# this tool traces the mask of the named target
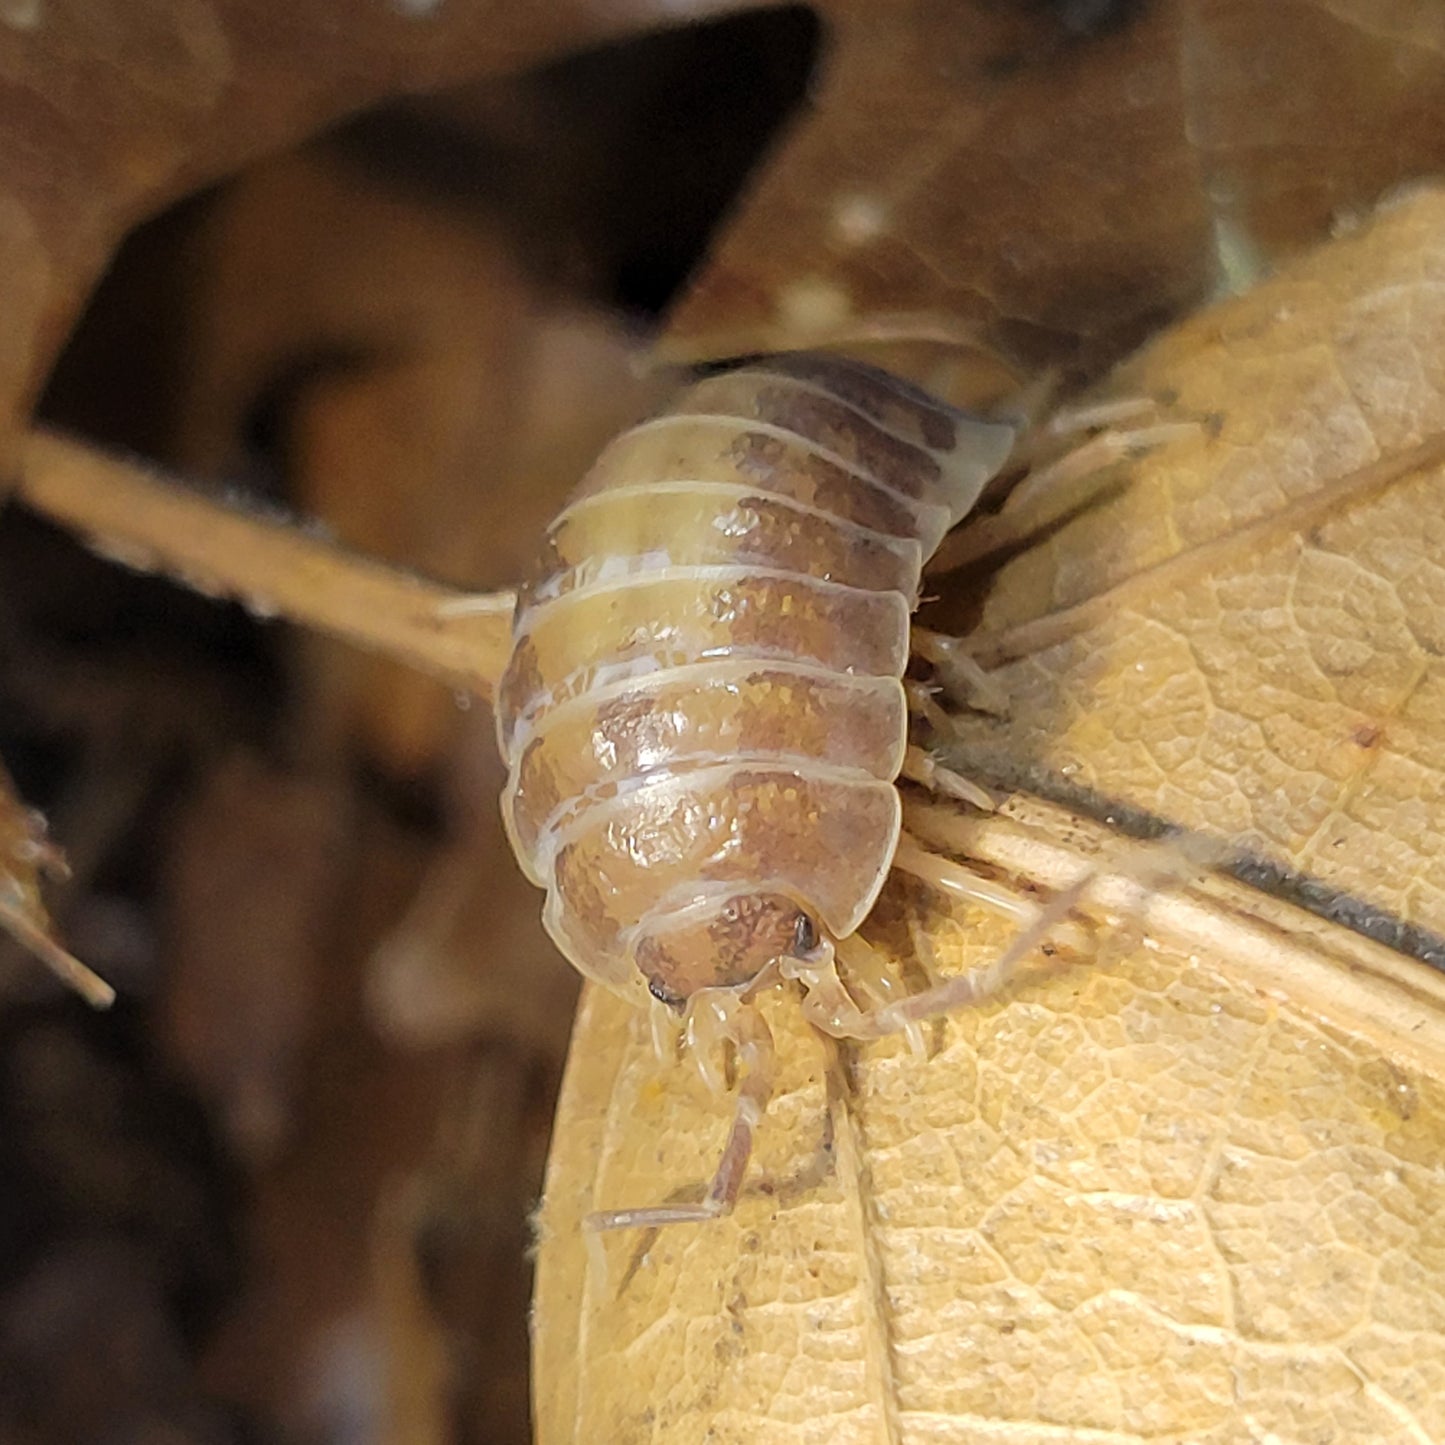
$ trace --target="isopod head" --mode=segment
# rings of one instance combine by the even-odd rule
[[[634,960],[654,997],[679,1010],[699,989],[742,987],[754,981],[771,963],[787,960],[810,961],[824,945],[819,926],[809,911],[784,892],[755,891],[702,900],[655,918],[641,929],[634,945]]]

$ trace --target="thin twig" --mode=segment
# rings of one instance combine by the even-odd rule
[[[514,593],[469,594],[402,571],[353,552],[286,519],[264,515],[238,501],[207,494],[145,466],[108,455],[81,441],[36,429],[23,445],[17,495],[26,505],[82,536],[94,551],[138,570],[165,574],[203,594],[234,598],[260,617],[280,616],[402,661],[459,689],[490,699],[509,653]]]

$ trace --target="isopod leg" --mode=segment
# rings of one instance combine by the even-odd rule
[[[906,833],[900,838],[893,861],[893,867],[919,878],[933,888],[958,901],[982,906],[1026,929],[1032,928],[1051,904],[1044,905],[1012,888],[924,847]],[[1071,925],[1064,923],[1061,914],[1052,925],[1061,944],[1071,948],[1082,947],[1085,941],[1081,933]]]
[[[985,1001],[1010,984],[1028,957],[1051,940],[1079,948],[1085,941],[1067,917],[1095,877],[1088,873],[1041,905],[948,859],[929,852],[905,835],[894,864],[951,896],[988,907],[1021,924],[1020,932],[995,960],[983,968],[936,983],[921,992],[865,1012],[858,1005],[839,976],[832,950],[815,963],[789,965],[785,976],[797,978],[805,987],[804,1014],[817,1028],[835,1038],[876,1039],[901,1030],[912,1034],[917,1024],[960,1007]]]
[[[1086,495],[1079,492],[1079,484],[1093,479],[1117,462],[1139,457],[1169,442],[1198,436],[1201,424],[1190,422],[1165,422],[1125,429],[1103,431],[1069,451],[1055,461],[1034,470],[1011,492],[1003,510],[1005,516],[1038,511],[1038,502],[1048,498],[1050,511],[1056,515],[1068,510]],[[1033,526],[1043,524],[1034,516]]]
[[[1061,518],[1085,505],[1103,486],[1109,469],[1119,462],[1140,457],[1169,442],[1197,436],[1202,428],[1198,421],[1164,422],[1101,432],[1055,459],[1032,470],[1011,492],[1002,510],[952,534],[935,556],[931,570],[938,572],[953,571],[999,552],[1016,548]]]
[[[952,700],[975,711],[1002,717],[1009,715],[1009,700],[1005,689],[968,653],[966,642],[962,639],[915,624],[912,628],[910,642],[912,652],[930,664],[942,688]]]
[[[1079,406],[1061,408],[1040,428],[1045,434],[1057,437],[1066,437],[1098,428],[1122,426],[1126,423],[1138,421],[1157,413],[1159,405],[1150,397],[1136,396]]]
[[[1011,983],[1028,957],[1062,932],[1069,913],[1082,897],[1092,879],[1092,874],[1086,874],[1038,909],[1033,921],[1021,931],[996,959],[984,967],[943,981],[922,992],[888,1006],[872,1017],[879,1032],[888,1033],[971,1004],[976,1004],[991,998]]]
[[[870,1012],[876,1013],[907,996],[901,980],[890,970],[882,956],[858,934],[854,933],[836,943],[836,952],[848,971],[850,991],[866,1003]],[[922,1058],[926,1055],[925,1038],[920,1024],[910,1023],[905,1030],[909,1046],[915,1057]]]
[[[872,1031],[859,1037],[874,1037],[991,997],[1011,982],[1028,956],[1051,942],[1077,950],[1086,940],[1067,916],[1090,889],[1127,878],[1136,896],[1127,907],[1140,912],[1154,893],[1182,886],[1205,868],[1218,866],[1229,854],[1216,840],[1208,837],[1170,838],[1136,846],[1107,873],[1092,867],[1042,905],[1010,895],[1007,890],[951,860],[931,852],[904,835],[894,864],[948,893],[998,910],[1027,922],[999,957],[983,968],[938,983],[920,993],[887,1005],[866,1020]]]
[[[899,840],[893,862],[895,868],[920,878],[934,888],[959,901],[977,904],[1024,926],[1031,924],[1037,916],[1038,905],[1015,890],[975,872],[922,846],[906,833]]]
[[[834,950],[828,947],[817,959],[790,964],[785,971],[787,977],[796,978],[805,987],[802,1008],[805,1017],[824,1034],[838,1039],[864,1039],[880,1037],[887,1031],[876,1028],[874,1024],[884,1010],[864,1012],[849,992],[838,973]]]
[[[936,794],[967,803],[986,812],[995,812],[995,802],[989,793],[978,784],[959,773],[941,764],[923,748],[910,745],[906,751],[900,776],[920,784]]]
[[[766,1109],[773,1086],[774,1062],[772,1033],[756,1008],[740,1011],[735,1020],[739,1079],[737,1106],[724,1150],[707,1192],[700,1202],[666,1204],[591,1213],[584,1220],[584,1228],[596,1232],[627,1228],[655,1228],[673,1224],[702,1222],[730,1214],[738,1199],[751,1155],[755,1131]]]
[[[943,689],[938,684],[929,684],[913,679],[904,679],[904,685],[910,714],[926,722],[938,735],[949,736],[953,726],[949,716],[937,702],[937,696]]]
[[[704,1084],[715,1097],[729,1091],[722,1054],[726,1045],[738,1046],[740,1042],[740,1014],[744,1001],[733,989],[703,989],[694,995],[688,1006],[683,1032],[688,1052]]]
[[[676,1059],[682,1036],[682,1027],[671,1008],[654,998],[650,1000],[649,1017],[649,1035],[654,1056],[659,1065],[671,1063]]]

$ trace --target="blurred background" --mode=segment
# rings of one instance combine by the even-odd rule
[[[14,508],[0,522],[5,669],[1,747],[23,799],[44,811],[73,871],[47,898],[69,945],[122,992],[112,1013],[93,1016],[8,945],[0,979],[0,1434],[6,1442],[526,1441],[529,1210],[535,1205],[577,981],[540,931],[539,896],[517,873],[497,820],[501,771],[490,712],[403,668],[113,567]],[[519,579],[545,525],[607,437],[648,409],[673,381],[639,365],[646,341],[750,167],[806,87],[819,36],[809,12],[785,10],[594,50],[519,77],[378,108],[177,205],[129,236],[61,357],[38,409],[41,418],[315,519],[348,544],[471,589]]]

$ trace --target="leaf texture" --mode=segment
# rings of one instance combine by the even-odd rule
[[[1009,717],[961,719],[957,761],[1018,791],[989,819],[915,803],[908,826],[929,845],[1044,894],[1089,871],[1090,946],[1035,968],[997,999],[932,1025],[921,1057],[900,1039],[833,1048],[780,996],[765,1004],[779,1047],[779,1083],[743,1200],[727,1221],[602,1238],[603,1265],[589,1259],[579,1222],[587,1210],[659,1202],[709,1177],[730,1117],[685,1059],[656,1062],[643,1015],[592,989],[577,1023],[544,1200],[534,1342],[541,1442],[840,1442],[1433,1441],[1445,1423],[1445,979],[1402,951],[1438,926],[1440,805],[1436,635],[1445,601],[1438,570],[1441,251],[1445,198],[1428,191],[1167,336],[1118,376],[1117,390],[1161,396],[1212,425],[1127,467],[1119,488],[1003,569],[974,640],[1010,697]],[[865,931],[911,980],[984,966],[1006,946],[1011,927],[986,913],[945,909],[919,886],[896,874]],[[1241,882],[1185,867],[1177,885],[1153,891],[1115,828],[1033,797],[1050,785],[1068,804],[1181,824],[1244,846],[1260,865]],[[1309,887],[1265,889],[1300,873]]]
[[[766,167],[670,326],[674,353],[702,357],[834,342],[901,330],[971,342],[1033,365],[1076,365],[1096,373],[1183,309],[1319,239],[1340,210],[1370,206],[1387,186],[1441,167],[1445,34],[1438,6],[1344,0],[1265,6],[1245,0],[1172,0],[1154,5],[998,5],[986,0],[912,0],[881,7],[866,0],[831,0],[820,6],[831,38],[807,112]]]

